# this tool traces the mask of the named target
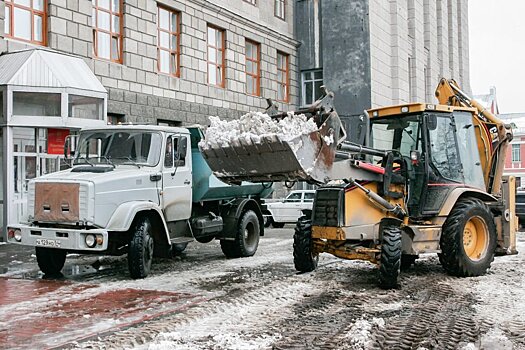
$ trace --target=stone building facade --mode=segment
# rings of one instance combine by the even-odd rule
[[[287,110],[295,108],[298,98],[296,42],[293,38],[293,1],[229,0],[59,0],[26,0],[22,1],[0,0],[0,52],[8,52],[40,46],[84,58],[87,63],[108,91],[108,109],[109,120],[151,124],[164,123],[178,125],[199,123],[207,124],[207,116],[214,115],[230,118],[235,118],[251,110],[260,110],[266,107],[265,97],[280,101],[280,109]],[[159,7],[177,16],[177,28],[173,28],[173,33],[177,33],[178,47],[170,47],[177,52],[178,67],[175,74],[165,74],[159,69],[160,26]],[[42,8],[43,42],[37,43],[34,37],[26,41],[10,32],[10,22],[14,22],[16,33],[16,25],[29,25],[14,13],[17,3],[27,3],[26,7],[19,7],[19,13]],[[224,77],[224,83],[217,86],[208,81],[209,44],[207,33],[210,27],[222,32]],[[258,86],[255,95],[246,91],[246,49],[247,41],[258,46]],[[111,25],[108,36],[118,38],[118,59],[101,52],[95,53],[97,40],[103,41],[95,29],[104,27],[105,15],[110,16]],[[287,89],[285,98],[278,98],[279,85],[278,55],[286,58],[286,78]],[[33,28],[38,24],[32,23]]]
[[[366,108],[420,101],[435,102],[434,90],[441,77],[455,78],[466,92],[470,92],[468,37],[468,0],[351,0],[347,1],[329,0],[304,0],[296,2],[296,26],[297,38],[301,43],[299,50],[299,60],[300,82],[304,91],[311,79],[309,72],[317,72],[323,83],[336,93],[336,106],[339,113],[351,124],[349,117],[360,114]]]

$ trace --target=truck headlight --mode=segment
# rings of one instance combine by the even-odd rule
[[[92,234],[87,234],[85,237],[85,244],[90,248],[92,248],[96,245],[97,241],[96,236]]]
[[[18,242],[21,242],[22,238],[21,230],[17,229],[10,228],[8,231],[8,238],[10,239],[14,239]]]

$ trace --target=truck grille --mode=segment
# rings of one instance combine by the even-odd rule
[[[325,189],[317,189],[314,205],[313,218],[313,225],[317,226],[334,227],[338,227],[342,226],[344,208],[343,204],[344,190],[340,188],[329,188]]]

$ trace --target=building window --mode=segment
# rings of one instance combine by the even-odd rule
[[[22,92],[13,92],[13,115],[22,116],[26,116],[57,117],[61,116],[61,94],[59,93]]]
[[[158,7],[158,71],[178,77],[180,72],[179,67],[180,47],[179,43],[180,35],[180,13],[162,7]]]
[[[46,10],[47,0],[5,0],[5,13],[4,26],[5,36],[16,39],[42,45],[45,45],[46,33]]]
[[[118,125],[124,123],[125,123],[125,115],[121,114],[111,113],[107,113],[107,123],[111,125]]]
[[[275,16],[284,20],[285,18],[285,0],[274,0],[274,6],[275,6],[274,10],[274,14]]]
[[[314,71],[308,71],[302,73],[302,93],[303,97],[302,104],[305,105],[310,105],[314,102],[321,97],[322,93],[320,88],[323,84],[323,70],[316,70]]]
[[[256,0],[242,0],[245,2],[252,4],[252,5],[256,6]]]
[[[288,102],[289,96],[289,77],[288,62],[289,56],[285,54],[278,51],[277,54],[277,85],[278,83],[277,92],[277,100],[279,101]]]
[[[224,38],[225,31],[208,25],[207,34],[207,53],[208,75],[208,84],[223,87],[225,86],[225,68],[224,59],[225,43]]]
[[[259,96],[260,94],[260,44],[247,40],[246,41],[246,93],[249,94]]]
[[[120,63],[122,62],[122,0],[92,0],[93,8],[92,14],[93,30],[93,42],[94,56],[100,58]]]
[[[103,110],[104,100],[101,98],[90,97],[77,95],[68,94],[68,116],[72,118],[79,118],[97,120],[103,120]]]
[[[521,156],[520,152],[521,144],[512,144],[512,162],[520,162],[521,160]]]

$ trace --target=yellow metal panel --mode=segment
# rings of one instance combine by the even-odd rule
[[[409,104],[405,104],[401,105],[389,106],[367,110],[371,118],[385,117],[399,115],[404,115],[413,113],[417,113],[425,111],[451,112],[456,111],[465,111],[475,113],[477,109],[466,107],[460,107],[443,105],[439,105],[420,103],[413,103]],[[405,110],[404,112],[401,110]]]
[[[386,211],[381,209],[369,199],[363,191],[357,188],[355,188],[345,193],[345,219],[344,226],[358,226],[379,223],[386,215]],[[377,183],[370,183],[363,186],[366,188],[377,193]]]
[[[341,228],[337,227],[329,227],[313,226],[312,229],[312,238],[326,239],[331,240],[345,240],[345,234],[343,230]]]

